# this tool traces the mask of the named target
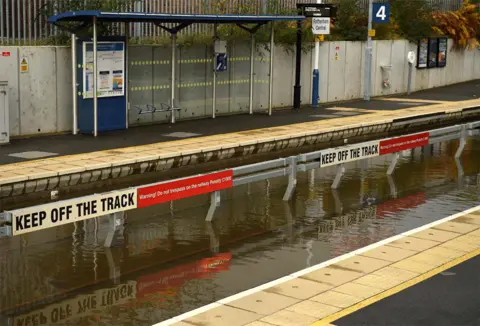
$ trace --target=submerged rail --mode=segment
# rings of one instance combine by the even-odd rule
[[[392,155],[392,160],[386,172],[388,177],[392,174],[401,156],[402,151],[455,139],[461,139],[455,156],[456,160],[460,157],[464,149],[467,137],[479,135],[480,121],[442,128],[396,137],[347,145],[238,167],[205,174],[96,194],[8,211],[0,213],[0,237],[21,235],[44,229],[107,215],[111,217],[110,231],[105,242],[106,247],[110,247],[116,233],[121,229],[124,223],[121,212],[177,200],[203,194],[211,194],[210,206],[205,221],[213,221],[216,209],[220,206],[221,200],[220,192],[236,186],[282,176],[288,176],[288,185],[283,198],[286,202],[293,197],[297,182],[297,173],[330,166],[337,166],[337,172],[331,187],[337,189],[346,170],[345,164],[349,162],[369,159],[377,156]]]

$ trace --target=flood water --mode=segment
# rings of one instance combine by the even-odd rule
[[[108,219],[101,218],[36,232],[0,242],[0,325],[28,326],[33,325],[150,325],[258,285],[265,283],[356,249],[475,206],[479,204],[480,138],[470,139],[460,160],[464,175],[459,177],[458,164],[453,158],[459,141],[445,142],[405,152],[391,179],[386,177],[390,157],[380,157],[361,163],[346,164],[347,172],[338,191],[331,191],[330,186],[335,174],[335,168],[324,168],[299,174],[296,194],[288,204],[282,201],[287,181],[284,177],[237,187],[222,194],[222,202],[211,225],[204,220],[208,207],[208,196],[202,196],[127,212],[125,216],[127,222],[122,236],[116,239],[112,248],[104,248],[103,244],[108,231]]]

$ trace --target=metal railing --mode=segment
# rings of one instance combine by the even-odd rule
[[[47,23],[47,18],[51,15],[66,11],[79,10],[90,10],[97,9],[130,12],[136,11],[149,12],[200,14],[282,14],[295,12],[296,3],[312,2],[308,0],[114,0],[104,1],[78,0],[0,0],[0,45],[40,45],[60,42],[60,36],[64,41],[68,40],[68,35],[54,26]],[[168,36],[166,32],[156,27],[152,24],[136,23],[131,26],[130,35],[140,39],[156,38],[162,36]],[[421,1],[429,1],[437,11],[456,10],[461,7],[464,0],[417,0]],[[195,24],[186,28],[182,33],[205,33],[211,36],[212,26],[201,24]],[[105,26],[108,34],[119,34],[124,35],[124,24],[116,23]],[[368,0],[357,0],[358,6],[364,11],[368,6]],[[332,3],[340,3],[344,0],[332,0]]]
[[[459,168],[459,175],[464,175],[459,159],[464,149],[467,137],[478,136],[480,132],[480,121],[436,129],[430,131],[402,136],[347,145],[340,147],[325,149],[319,151],[242,166],[218,172],[196,176],[201,177],[227,172],[231,172],[231,186],[217,189],[223,189],[288,175],[288,185],[283,198],[284,202],[291,200],[295,191],[297,183],[297,172],[303,172],[328,166],[337,166],[337,173],[330,188],[337,190],[346,171],[345,163],[364,160],[385,155],[392,155],[392,159],[386,173],[389,181],[398,162],[402,151],[419,147],[456,139],[460,139],[460,143],[454,158]],[[124,222],[122,212],[132,209],[146,206],[145,205],[137,206],[137,200],[133,205],[133,195],[137,198],[137,190],[155,187],[161,187],[166,184],[184,180],[189,178],[172,180],[99,194],[92,195],[46,204],[31,207],[27,209],[31,224],[47,218],[46,207],[55,211],[56,220],[65,215],[68,208],[83,202],[92,202],[91,197],[104,198],[100,201],[105,202],[108,196],[132,196],[132,204],[119,209],[110,214],[102,215],[110,217],[110,230],[105,243],[106,247],[110,247],[116,235],[123,226]],[[16,217],[25,214],[25,208],[13,211],[7,211],[0,214],[0,237],[16,235],[14,230]],[[210,205],[205,221],[211,222],[221,202],[220,192],[224,190],[211,191]],[[98,215],[93,214],[87,217],[81,217],[81,220],[98,217]],[[363,149],[368,147],[373,151],[366,153]],[[63,224],[76,222],[74,218]]]

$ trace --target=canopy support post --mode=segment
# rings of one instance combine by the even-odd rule
[[[268,113],[270,117],[272,114],[272,109],[273,89],[273,70],[274,50],[274,24],[275,23],[271,22],[271,26],[270,45],[270,50],[269,81],[269,92]]]
[[[72,47],[71,45],[72,65],[72,85],[73,113],[72,111],[73,117],[73,122],[72,129],[73,135],[77,135],[78,126],[77,117],[78,106],[77,89],[77,83],[78,85],[77,76],[77,50],[76,37],[75,33],[71,33],[71,39]]]
[[[98,88],[97,81],[97,26],[97,22],[96,17],[93,17],[93,89],[94,123],[94,127],[93,134],[94,132],[94,137],[97,137],[98,133],[98,101],[97,86]]]
[[[172,46],[171,59],[171,97],[170,101],[171,115],[171,123],[174,124],[175,122],[175,112],[174,108],[175,106],[174,102],[175,96],[175,89],[176,79],[175,77],[176,51],[177,36],[176,31],[172,33],[171,32],[172,43],[171,41]]]
[[[214,34],[213,38],[214,38],[213,46],[212,63],[213,70],[212,91],[212,119],[215,119],[216,115],[216,88],[217,80],[216,82],[217,77],[216,70],[216,63],[215,42],[217,39],[217,24],[214,24]]]
[[[293,101],[293,109],[300,109],[301,101],[301,74],[302,40],[302,21],[298,19],[297,24],[296,47],[296,52],[295,75],[294,96]]]
[[[129,77],[129,52],[128,48],[130,33],[129,29],[130,25],[128,22],[125,22],[125,47],[124,51],[125,55],[125,66],[124,86],[126,105],[126,129],[128,129],[129,125],[129,112],[130,108],[129,95],[129,81],[128,83]]]
[[[253,114],[253,99],[254,73],[254,58],[255,42],[254,33],[251,33],[251,39],[250,60],[250,67],[249,96],[249,114]]]

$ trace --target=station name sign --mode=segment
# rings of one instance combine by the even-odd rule
[[[299,12],[299,14],[303,15],[306,17],[323,17],[334,18],[336,17],[337,7],[338,6],[330,4],[304,3],[300,3],[302,4],[297,4],[297,8]]]

